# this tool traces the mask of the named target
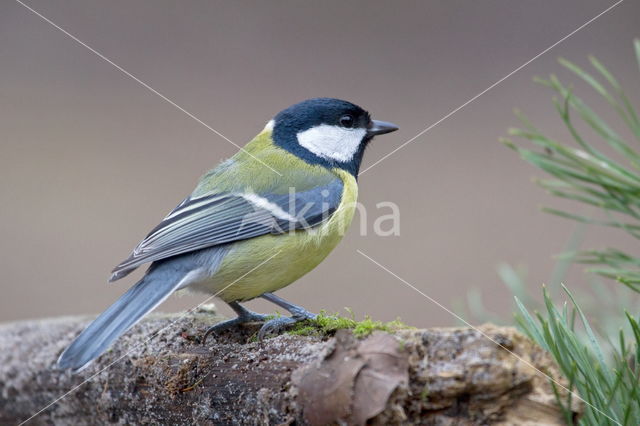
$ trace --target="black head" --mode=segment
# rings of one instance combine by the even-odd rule
[[[311,164],[332,168],[339,167],[357,176],[364,150],[369,141],[376,135],[392,132],[398,129],[394,124],[371,120],[369,113],[358,106],[349,102],[337,99],[327,98],[314,98],[296,104],[282,111],[274,118],[272,138],[277,145]]]

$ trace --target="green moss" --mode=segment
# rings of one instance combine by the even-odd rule
[[[425,385],[423,389],[420,394],[420,397],[422,401],[427,401],[429,397],[429,390],[428,385]]]
[[[314,319],[310,320],[306,320],[295,325],[292,329],[288,331],[288,334],[310,336],[308,335],[320,336],[333,335],[338,329],[349,329],[353,330],[354,335],[358,337],[364,337],[369,335],[374,331],[378,330],[388,332],[392,332],[401,329],[412,328],[403,323],[398,319],[388,322],[376,321],[367,316],[361,321],[356,321],[352,312],[349,309],[350,317],[341,316],[337,313],[333,315],[328,315],[323,311]]]

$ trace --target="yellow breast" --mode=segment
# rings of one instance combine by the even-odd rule
[[[355,178],[349,173],[339,169],[332,170],[343,182],[343,193],[340,205],[326,222],[309,230],[300,230],[278,235],[266,235],[233,244],[215,275],[204,282],[192,286],[196,290],[216,294],[225,301],[241,301],[255,298],[266,292],[273,292],[290,284],[317,266],[335,247],[342,238],[351,224],[357,202],[357,184]]]

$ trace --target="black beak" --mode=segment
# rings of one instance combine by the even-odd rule
[[[367,135],[372,136],[380,135],[388,133],[395,131],[399,129],[399,127],[393,123],[376,120],[372,120],[367,130]]]

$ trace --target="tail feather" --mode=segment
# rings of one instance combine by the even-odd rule
[[[164,279],[154,279],[154,274],[149,274],[144,277],[124,294],[111,306],[87,326],[84,330],[60,356],[57,363],[60,368],[71,368],[75,371],[79,371],[87,366],[90,362],[101,354],[121,335],[134,325],[144,316],[165,300],[175,290],[179,287],[183,280],[179,279],[170,280]]]

